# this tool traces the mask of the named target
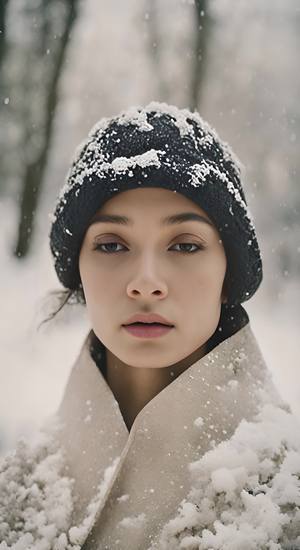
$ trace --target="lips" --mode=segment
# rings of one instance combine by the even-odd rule
[[[149,314],[137,313],[128,319],[124,325],[130,325],[141,324],[165,326],[173,327],[174,325],[167,319],[158,314],[154,313]]]
[[[141,338],[146,338],[150,339],[160,337],[165,335],[169,333],[174,327],[160,323],[149,323],[137,322],[122,326],[127,332],[136,337]]]
[[[127,326],[160,326],[164,327],[171,326],[163,323],[154,322],[156,323],[154,323],[136,322],[135,323],[131,323],[126,325]]]

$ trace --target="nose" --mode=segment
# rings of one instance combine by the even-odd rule
[[[127,286],[127,294],[131,297],[135,297],[139,295],[143,297],[148,297],[153,294],[158,295],[162,298],[166,296],[168,291],[168,287],[164,278],[160,275],[153,258],[148,255],[143,257],[140,262],[138,268],[134,268],[134,274]]]

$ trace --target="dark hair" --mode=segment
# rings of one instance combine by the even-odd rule
[[[54,319],[58,314],[65,306],[82,305],[86,305],[86,302],[82,286],[80,285],[78,289],[74,290],[67,289],[57,290],[52,290],[46,295],[44,299],[44,303],[50,299],[51,299],[50,309],[50,313],[38,324],[38,329],[44,324]]]

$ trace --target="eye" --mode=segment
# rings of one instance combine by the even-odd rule
[[[109,250],[109,251],[102,248],[103,247],[108,247],[116,245],[124,246],[119,243],[114,241],[115,242],[103,243],[95,243],[93,250],[97,250],[105,254],[113,254],[118,253],[123,251],[121,250]],[[180,250],[178,251],[184,254],[192,254],[201,250],[205,250],[205,246],[199,243],[200,244],[192,243],[175,243],[172,248],[175,246],[193,247],[197,248],[193,250]]]
[[[205,247],[203,245],[194,243],[176,243],[176,244],[172,246],[194,247],[192,246],[196,247],[196,250],[181,250],[181,252],[191,254],[196,252],[200,250],[204,250]]]
[[[120,243],[114,242],[110,242],[108,243],[95,243],[93,250],[98,250],[103,253],[110,254],[118,252],[121,252],[119,251],[114,250],[106,251],[108,250],[104,250],[100,247],[108,247],[112,245],[120,245]]]

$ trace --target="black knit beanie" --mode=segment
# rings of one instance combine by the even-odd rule
[[[51,218],[50,246],[59,280],[67,289],[76,290],[82,288],[78,262],[80,249],[91,218],[104,203],[118,193],[140,187],[159,187],[179,192],[199,205],[213,221],[220,234],[227,258],[227,305],[241,304],[254,294],[262,281],[262,265],[259,247],[251,215],[248,209],[241,181],[240,163],[230,148],[200,116],[197,112],[154,101],[143,107],[132,107],[111,118],[102,118],[90,131],[87,138],[77,149]]]

